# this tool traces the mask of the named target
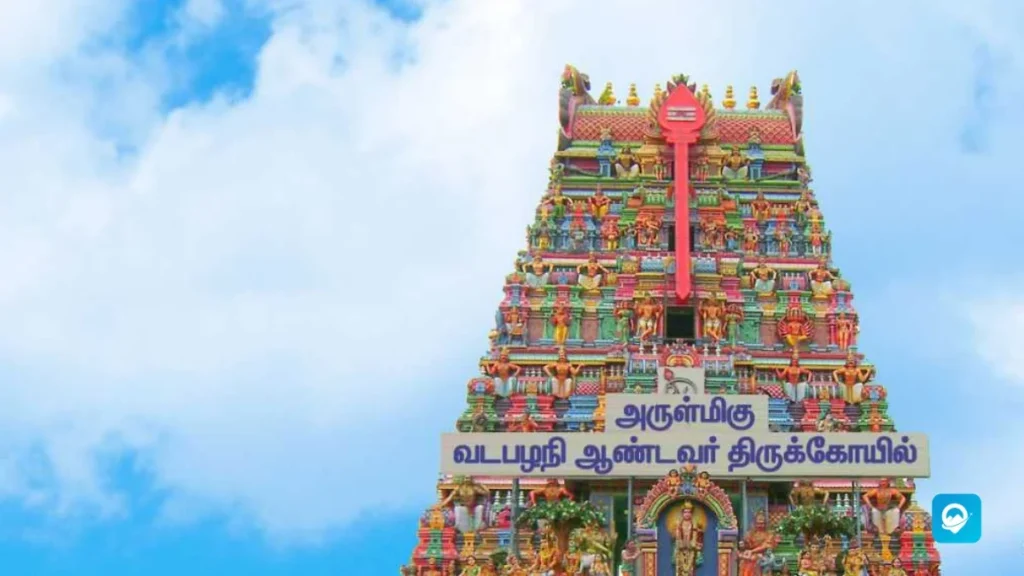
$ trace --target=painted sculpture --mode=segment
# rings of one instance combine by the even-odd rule
[[[589,432],[605,430],[606,393],[685,393],[682,385],[658,391],[656,375],[663,366],[703,368],[705,393],[767,395],[770,426],[777,432],[815,431],[827,434],[894,431],[885,388],[875,380],[876,369],[859,351],[859,319],[850,285],[832,262],[832,241],[803,151],[803,89],[795,71],[771,82],[771,99],[763,108],[753,87],[744,106],[730,87],[717,107],[708,88],[679,73],[657,88],[644,106],[634,85],[621,105],[610,82],[596,101],[590,94],[591,79],[573,66],[565,66],[558,94],[559,141],[524,247],[506,281],[479,374],[469,378],[467,407],[455,423],[458,432]],[[800,478],[796,483],[712,478],[691,465],[659,478],[573,480],[554,478],[440,478],[437,503],[421,517],[416,548],[402,573],[415,576],[550,575],[710,576],[719,575],[940,574],[940,560],[930,535],[927,515],[913,504],[912,480]]]

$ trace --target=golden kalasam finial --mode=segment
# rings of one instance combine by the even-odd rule
[[[712,99],[711,98],[711,95],[708,84],[703,84],[701,88],[701,93],[700,91],[701,96],[708,100]]]
[[[616,104],[617,100],[614,94],[613,90],[613,86],[612,82],[607,82],[605,87],[598,99],[598,104],[611,106]]]
[[[663,91],[660,83],[655,84],[652,100],[655,102],[660,101],[663,95]]]
[[[749,96],[747,104],[747,108],[751,110],[755,110],[759,109],[760,105],[758,98],[757,86],[752,86],[750,89]]]
[[[637,93],[636,84],[632,83],[630,86],[628,95],[626,101],[627,106],[634,107],[640,105],[640,99]]]
[[[725,90],[725,96],[722,102],[723,108],[730,110],[734,109],[736,104],[734,97],[733,87],[730,85],[728,85]]]

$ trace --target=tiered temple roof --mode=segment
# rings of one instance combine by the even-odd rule
[[[707,86],[698,89],[684,74],[673,77],[643,106],[633,85],[623,106],[609,83],[595,101],[586,75],[567,65],[559,93],[559,143],[550,167],[550,177],[515,268],[506,278],[487,353],[468,385],[468,405],[455,424],[459,432],[585,432],[605,430],[605,395],[619,392],[656,393],[658,368],[672,366],[702,367],[707,394],[768,395],[771,430],[833,433],[894,431],[884,386],[875,381],[875,369],[858,350],[858,315],[849,283],[831,261],[832,239],[819,208],[802,141],[803,94],[795,71],[771,83],[769,101],[762,107],[755,87],[738,103],[730,86],[716,105]],[[548,486],[543,479],[473,478],[485,502],[481,509],[454,509],[463,480],[441,477],[438,504],[422,516],[419,543],[404,573],[448,576],[489,574],[491,559],[518,552],[524,565],[535,563],[543,539],[530,527],[516,528],[512,518],[531,505],[525,494]],[[904,479],[811,479],[815,493],[827,493],[834,513],[856,519],[858,535],[848,541],[826,544],[827,574],[851,552],[854,541],[862,543],[867,563],[892,574],[937,575],[939,562],[926,513],[912,503],[913,481]],[[719,482],[748,525],[759,508],[773,528],[794,510],[790,492],[807,484],[777,481]],[[577,497],[583,493],[610,518],[623,506],[592,483],[559,481]],[[808,543],[782,539],[775,551],[795,572]],[[895,523],[880,519],[881,499],[908,501]],[[653,567],[628,562],[629,553],[616,550],[613,557],[630,571],[652,576]],[[643,486],[630,483],[628,511],[642,503]],[[604,529],[621,545],[625,539],[611,519]],[[693,133],[677,130],[674,123],[692,122]]]

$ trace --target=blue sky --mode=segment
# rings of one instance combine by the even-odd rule
[[[1024,49],[1021,9],[1011,2],[870,3],[839,8],[795,1],[789,10],[738,0],[731,11],[697,3],[651,2],[649,11],[625,14],[620,5],[568,0],[535,5],[457,0],[378,5],[328,0],[255,0],[81,3],[43,0],[29,5],[0,2],[0,270],[0,559],[14,574],[391,574],[413,549],[416,518],[433,496],[438,435],[455,420],[508,270],[543,186],[555,128],[557,77],[566,61],[622,92],[635,81],[644,97],[673,73],[688,72],[720,98],[727,83],[743,94],[796,67],[802,75],[806,100],[805,138],[818,196],[835,238],[835,262],[852,282],[863,321],[862,349],[878,367],[900,428],[931,434],[933,477],[922,484],[922,504],[936,491],[980,493],[987,504],[984,542],[974,547],[944,548],[948,574],[967,574],[972,563],[992,574],[1010,574],[1019,564],[1024,508],[1000,497],[1024,471],[1018,419],[1024,383],[1024,286],[1019,263],[1021,194],[1014,181],[1022,116]]]

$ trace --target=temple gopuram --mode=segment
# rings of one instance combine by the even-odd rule
[[[443,435],[437,501],[420,517],[417,545],[401,573],[407,576],[669,576],[760,576],[779,575],[936,576],[941,574],[929,516],[915,501],[915,479],[929,476],[927,437],[898,430],[889,414],[886,390],[858,348],[858,317],[849,282],[831,260],[832,238],[819,207],[803,148],[801,84],[795,71],[772,82],[766,105],[754,87],[741,102],[729,85],[720,101],[681,74],[656,87],[645,105],[632,84],[622,104],[609,82],[595,101],[588,76],[566,65],[558,95],[559,135],[547,185],[498,305],[488,351],[467,387],[468,402],[452,433]]]

